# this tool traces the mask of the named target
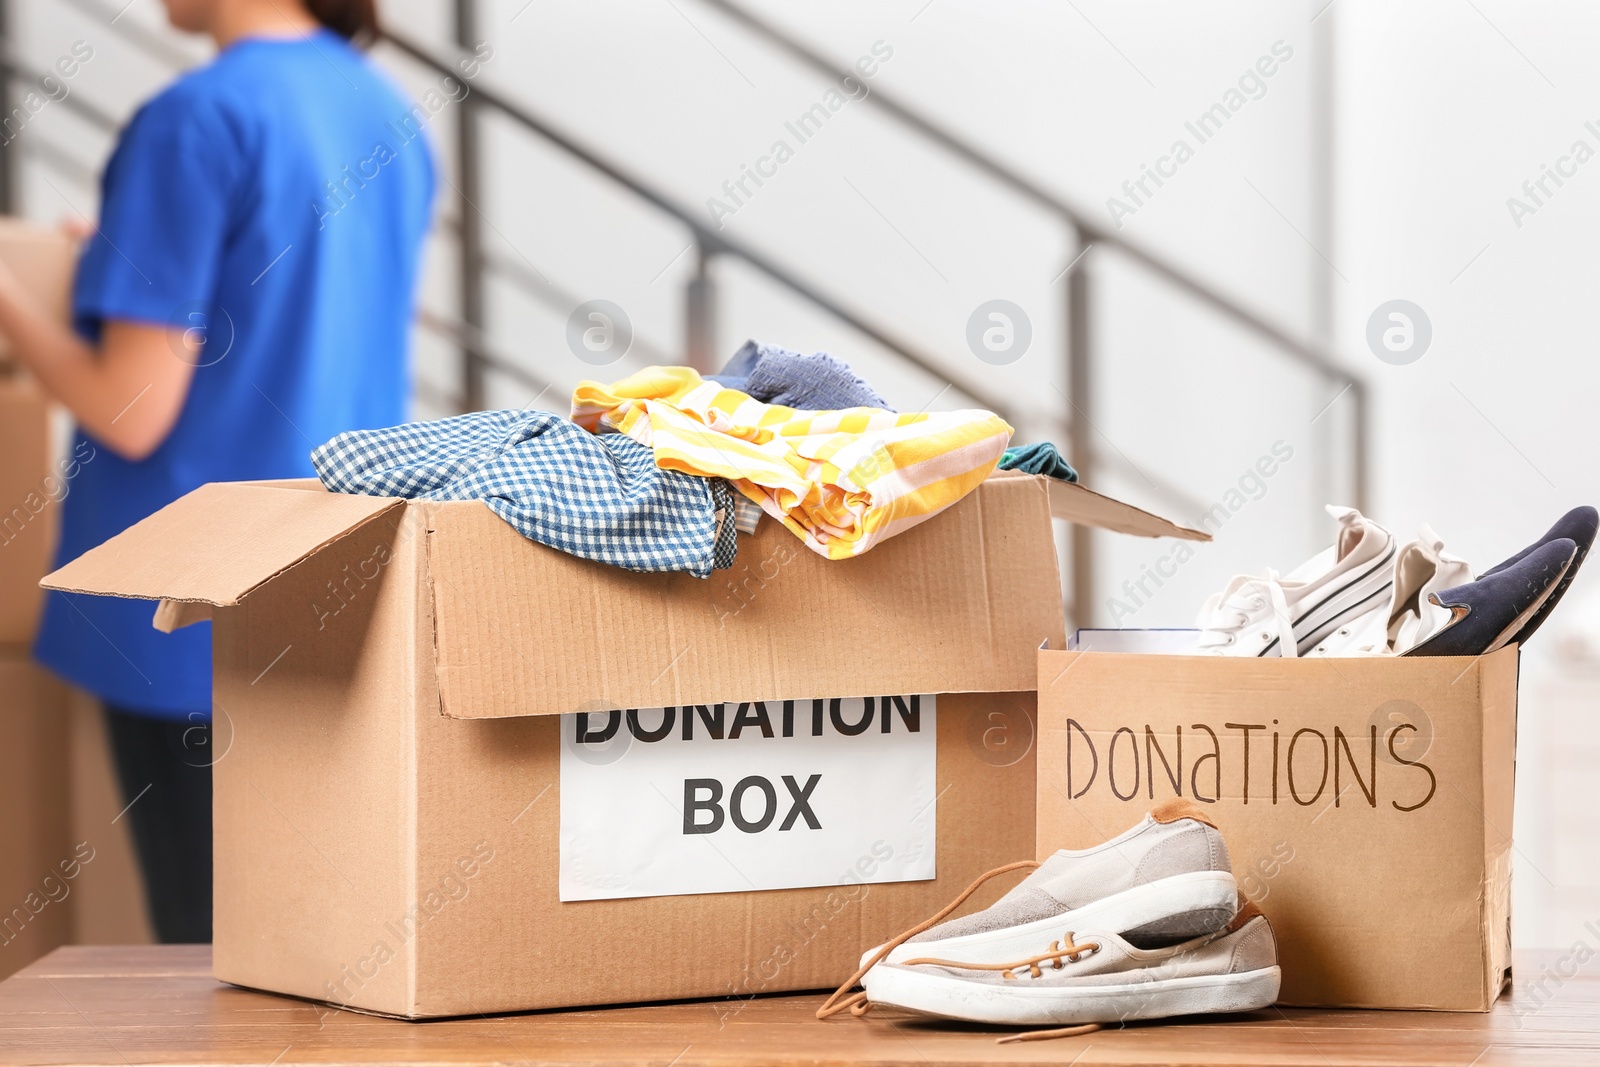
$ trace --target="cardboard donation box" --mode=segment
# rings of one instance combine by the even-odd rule
[[[1509,895],[1518,650],[1513,647],[1479,658],[1224,658],[1044,651],[1039,654],[1038,854],[1094,844],[1136,822],[1151,805],[1178,795],[1201,805],[1226,835],[1239,888],[1265,911],[1278,936],[1284,1005],[1488,1011],[1505,984],[1510,964]]]
[[[1031,476],[996,476],[954,507],[853,561],[824,561],[772,520],[741,542],[736,566],[705,581],[685,575],[636,575],[530,543],[478,502],[435,503],[328,494],[313,482],[207,485],[51,575],[48,587],[156,599],[163,628],[214,618],[215,975],[226,981],[408,1018],[825,987],[849,974],[862,950],[926,916],[990,866],[1029,856],[1034,844],[1033,708],[1036,648],[1064,637],[1051,512],[1144,533],[1203,537],[1074,486],[1062,492]]]

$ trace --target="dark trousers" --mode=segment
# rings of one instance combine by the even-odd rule
[[[120,819],[129,822],[155,933],[160,943],[210,943],[212,926],[212,815],[210,723],[158,719],[107,706],[105,715],[113,758],[126,807]]]

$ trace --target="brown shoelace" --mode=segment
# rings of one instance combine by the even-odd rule
[[[1060,941],[1052,942],[1047,952],[1010,963],[996,964],[958,961],[921,957],[903,961],[904,965],[929,965],[978,970],[999,971],[1006,980],[1016,980],[1015,969],[1026,967],[1034,979],[1043,976],[1040,964],[1048,962],[1057,970],[1062,969],[1065,962],[1076,962],[1085,954],[1098,950],[1101,946],[1096,942],[1076,943],[1072,931],[1065,935],[1066,946],[1062,947]]]
[[[858,968],[816,1011],[816,1018],[822,1020],[847,1010],[854,1016],[864,1016],[874,1007],[864,991],[850,992],[871,968],[886,958],[904,942],[941,922],[991,879],[1013,871],[1037,869],[1037,861],[1020,861],[992,869],[979,877],[936,914],[891,939]],[[1022,960],[1001,964],[986,964],[921,957],[905,961],[906,965],[933,965],[975,970],[1000,971],[1007,980],[1016,979],[1015,970],[1026,967],[1034,978],[1042,975],[1041,964],[1047,963],[1060,970],[1066,962],[1076,962],[1083,954],[1100,949],[1097,942],[1076,943],[1070,931],[1061,942],[1052,942],[1049,951]],[[1099,1024],[1093,1023],[1057,1029],[1029,1031],[997,1038],[997,1043],[1042,1040],[1088,1033],[1100,1029]]]

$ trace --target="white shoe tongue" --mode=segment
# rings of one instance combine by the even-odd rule
[[[1357,509],[1330,505],[1326,508],[1339,523],[1339,530],[1335,545],[1335,562],[1342,561],[1359,545],[1365,534],[1365,519]]]
[[[1362,514],[1355,508],[1332,504],[1324,506],[1327,513],[1339,523],[1339,529],[1333,547],[1322,555],[1330,557],[1324,569],[1343,560],[1361,541],[1368,523]],[[1292,579],[1298,573],[1308,568],[1309,564],[1297,569],[1288,576]]]
[[[1436,632],[1452,619],[1450,610],[1431,604],[1428,596],[1471,581],[1471,573],[1465,561],[1443,554],[1443,539],[1429,526],[1425,524],[1419,528],[1417,540],[1404,546],[1396,561],[1389,635],[1390,646],[1397,653],[1407,651]]]

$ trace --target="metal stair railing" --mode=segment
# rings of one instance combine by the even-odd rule
[[[468,410],[483,406],[486,371],[499,371],[529,386],[549,386],[510,356],[494,351],[486,337],[485,274],[491,270],[547,304],[560,303],[565,295],[547,282],[541,284],[485,250],[479,207],[482,114],[492,109],[683,224],[693,239],[696,269],[685,288],[686,360],[705,370],[712,356],[713,294],[709,266],[716,256],[736,257],[921,371],[948,382],[959,392],[1015,423],[1012,404],[979,382],[954,380],[940,362],[748,244],[713,230],[699,215],[603,155],[581,144],[530,107],[476,84],[462,102],[456,143],[460,318],[424,313],[418,325],[455,342],[462,355],[461,405]],[[1365,504],[1367,476],[1367,399],[1364,383],[1315,345],[1299,339],[1164,258],[1107,229],[1067,202],[877,87],[867,98],[889,115],[1008,188],[1059,217],[1068,228],[1080,264],[1089,249],[1103,245],[1134,261],[1182,292],[1257,334],[1286,356],[1351,393],[1354,419],[1352,476],[1357,507]],[[1085,264],[1065,271],[1066,357],[1070,416],[1064,420],[1072,459],[1089,481],[1098,465],[1132,468],[1131,462],[1101,452],[1093,439],[1092,394],[1091,268]],[[824,56],[729,0],[702,1],[813,69],[835,78],[844,72]],[[114,12],[100,0],[68,0],[74,6],[97,17],[140,51],[174,69],[189,64],[191,58],[162,37],[130,20],[119,25]],[[1071,575],[1075,617],[1083,623],[1093,602],[1094,574],[1092,540],[1081,532],[1073,538]],[[454,55],[445,59],[403,34],[386,32],[383,40],[435,74],[455,74]],[[476,40],[474,0],[454,0],[454,32],[458,45],[469,48]],[[38,73],[7,57],[0,61],[0,113],[9,113],[11,80],[36,77]],[[68,108],[101,128],[114,131],[118,122],[74,93],[64,99]],[[10,204],[12,185],[11,150],[0,148],[0,205]],[[1176,487],[1151,483],[1153,488],[1188,507],[1193,499]],[[9,3],[0,0],[0,45],[6,41]],[[48,152],[59,166],[70,162],[66,153]]]
[[[795,294],[881,345],[908,363],[942,380],[951,381],[947,370],[932,357],[874,323],[752,246],[716,231],[696,212],[580,143],[525,105],[513,102],[495,90],[475,85],[462,102],[463,106],[476,99],[476,109],[490,108],[519,126],[535,134],[674,219],[689,230],[698,253],[696,281],[704,279],[711,259],[722,254],[738,258]],[[457,67],[404,35],[390,31],[383,36],[386,41],[437,74],[453,74]],[[957,380],[950,382],[956,390],[1006,418],[1011,415],[1009,402],[983,385],[971,381]],[[687,346],[691,365],[699,363],[703,370],[710,355],[700,338],[690,336]],[[694,306],[696,288],[692,283],[688,322],[709,322],[709,315]],[[463,207],[461,222],[463,234],[472,227],[470,219],[482,215],[471,202]],[[701,286],[701,301],[710,301],[709,286]],[[474,121],[463,114],[464,122]]]
[[[1334,400],[1349,392],[1352,407],[1351,476],[1355,507],[1368,507],[1369,402],[1365,383],[1318,345],[1295,336],[1170,261],[1110,229],[1064,199],[877,85],[863,99],[972,167],[1059,218],[1067,228],[1079,267],[1068,269],[1065,296],[1067,323],[1066,357],[1069,401],[1075,412],[1067,425],[1071,459],[1089,482],[1099,455],[1093,441],[1093,347],[1090,266],[1085,255],[1096,246],[1110,247],[1170,285],[1267,341],[1271,350],[1320,375],[1340,390]],[[772,23],[730,0],[699,0],[780,51],[831,80],[852,73]],[[1092,604],[1093,559],[1088,537],[1074,536],[1072,575],[1075,603]]]
[[[685,225],[698,248],[696,276],[688,286],[686,316],[690,329],[686,344],[689,364],[709,369],[712,288],[707,270],[715,257],[725,254],[742,260],[780,285],[887,349],[903,361],[951,385],[958,392],[1005,417],[1015,418],[1010,402],[978,382],[953,379],[938,360],[841,302],[757,249],[715,231],[695,213],[640,178],[578,142],[528,106],[514,102],[497,91],[477,85],[461,100],[460,133],[456,146],[461,260],[460,291],[464,336],[485,330],[483,272],[492,264],[484,249],[478,194],[481,159],[480,117],[484,110],[494,110]],[[73,6],[102,21],[141,52],[176,70],[191,59],[159,34],[130,21],[119,21],[112,6],[99,0],[67,0]],[[386,30],[382,40],[435,74],[456,76],[458,55],[443,57],[404,34]],[[482,406],[484,367],[491,364],[482,351],[464,349],[463,401],[469,408]],[[475,5],[467,0],[455,0],[453,25],[458,43],[475,44]]]

